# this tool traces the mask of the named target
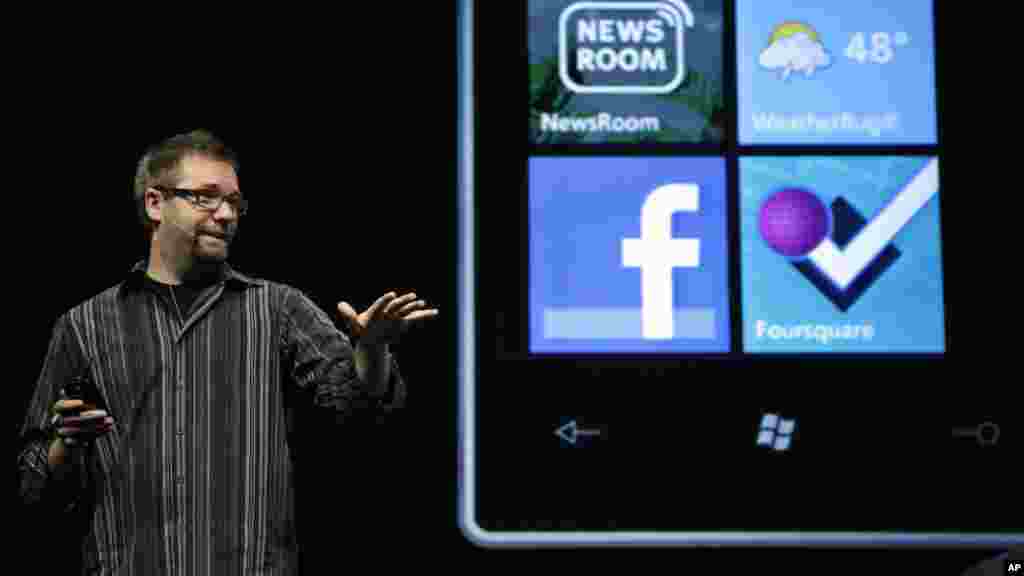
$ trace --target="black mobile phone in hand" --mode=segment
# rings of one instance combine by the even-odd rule
[[[78,412],[83,412],[97,409],[106,410],[106,406],[95,384],[90,376],[79,375],[71,379],[62,389],[62,398],[67,399],[81,400],[83,405]]]

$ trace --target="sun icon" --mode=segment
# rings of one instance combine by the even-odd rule
[[[776,26],[768,42],[769,46],[780,39],[789,38],[801,32],[807,35],[812,42],[819,43],[819,38],[817,33],[810,25],[797,21],[784,22]]]

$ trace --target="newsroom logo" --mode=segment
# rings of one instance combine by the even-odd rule
[[[685,28],[693,26],[693,13],[682,0],[665,0],[653,2],[577,2],[565,9],[559,18],[559,62],[561,81],[571,92],[582,94],[600,93],[611,94],[665,94],[676,90],[685,79]]]

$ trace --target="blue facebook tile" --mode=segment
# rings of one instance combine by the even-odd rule
[[[727,214],[725,163],[722,158],[612,158],[531,158],[529,176],[529,263],[530,353],[715,353],[728,352],[730,343]]]

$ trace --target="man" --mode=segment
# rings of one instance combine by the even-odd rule
[[[337,309],[348,324],[351,340],[304,293],[290,286],[247,276],[227,264],[230,246],[248,204],[238,182],[238,157],[211,133],[196,131],[155,144],[140,160],[134,182],[134,196],[150,247],[148,257],[136,264],[121,282],[59,316],[22,429],[23,443],[18,456],[21,500],[32,519],[46,527],[46,549],[54,551],[43,571],[64,554],[78,551],[82,574],[295,574],[300,557],[295,535],[293,462],[297,427],[314,413],[343,433],[355,423],[373,423],[404,403],[407,388],[389,347],[410,324],[438,316],[413,294],[386,293],[360,314],[341,301]],[[62,388],[78,376],[92,381],[97,408],[82,412],[83,401],[61,397]],[[329,438],[310,452],[329,450]]]

